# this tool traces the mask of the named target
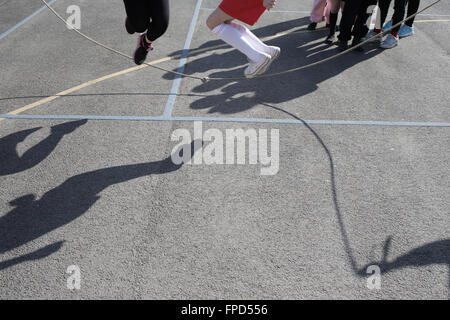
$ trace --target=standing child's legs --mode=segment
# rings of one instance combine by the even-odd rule
[[[325,8],[329,9],[329,3],[327,3],[327,0],[314,0],[313,7],[310,16],[310,20],[311,22],[309,26],[308,25],[308,30],[315,30],[316,27],[318,23],[322,21],[324,14],[324,10]]]
[[[393,26],[398,24],[404,19],[405,15],[406,0],[395,0],[394,11],[394,13],[392,19],[392,24]],[[398,41],[399,39],[398,34],[400,27],[401,26],[396,26],[388,35],[386,39],[382,42],[380,46],[385,49],[389,49],[394,47],[398,45]]]
[[[336,37],[335,35],[337,22],[339,11],[341,7],[341,0],[330,0],[330,19],[329,28],[330,30],[329,35],[325,41],[326,42],[330,44],[335,42],[336,41]]]
[[[408,8],[407,15],[408,17],[412,15],[417,13],[419,9],[420,5],[420,0],[409,0],[408,3]],[[415,17],[413,17],[406,21],[405,24],[410,27],[412,27],[415,19]]]
[[[340,32],[338,37],[339,41],[339,51],[343,51],[348,49],[348,42],[352,37],[352,31],[358,11],[361,5],[361,0],[346,0],[340,23]]]
[[[379,0],[380,16],[380,24],[378,24],[382,27],[384,24],[386,20],[388,14],[389,8],[390,5],[392,0]]]
[[[410,36],[414,34],[414,29],[413,25],[415,18],[416,17],[414,17],[407,20],[404,25],[400,28],[399,33],[399,38],[402,38]],[[414,14],[418,12],[420,4],[420,0],[409,0],[408,3],[407,17],[409,17]]]

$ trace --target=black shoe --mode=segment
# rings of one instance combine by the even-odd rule
[[[312,31],[314,31],[316,29],[317,25],[317,23],[313,22],[309,24],[307,28],[307,30]]]
[[[127,17],[125,22],[125,26],[128,33],[130,34],[134,34],[136,32],[134,28]]]
[[[360,44],[361,43],[361,39],[355,38],[354,38],[352,42],[351,46],[354,47]],[[364,50],[362,46],[357,47],[359,48],[354,49],[354,51],[361,52],[365,51]]]
[[[140,35],[137,48],[134,54],[134,60],[137,65],[141,65],[145,60],[149,51],[153,50],[153,48],[152,43],[148,43],[146,40],[146,34],[144,33]]]
[[[342,52],[345,51],[349,48],[348,43],[348,41],[340,40],[338,46],[338,50]]]
[[[330,35],[326,38],[325,43],[330,44],[332,44],[336,42],[337,40],[336,34],[331,34],[333,35]]]

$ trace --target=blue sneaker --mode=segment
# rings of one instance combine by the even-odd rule
[[[376,33],[374,30],[370,30],[366,35],[366,36],[362,38],[362,41],[366,41],[370,39],[372,39],[368,42],[378,42],[378,44],[381,43],[382,39],[381,34]]]
[[[382,30],[385,31],[389,29],[393,26],[392,21],[392,20],[388,22],[383,25]]]
[[[414,26],[411,27],[405,24],[400,29],[398,34],[399,36],[399,38],[404,38],[410,36],[414,34]]]
[[[398,45],[399,39],[400,38],[396,37],[390,33],[389,33],[385,40],[381,43],[380,47],[384,49],[390,49],[395,47]]]

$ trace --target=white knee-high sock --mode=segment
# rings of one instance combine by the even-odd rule
[[[245,35],[239,28],[237,28],[231,24],[222,23],[211,31],[225,42],[241,52],[247,56],[250,61],[257,62],[264,58],[264,54],[256,49]]]
[[[270,50],[268,46],[263,42],[245,26],[234,22],[231,22],[232,25],[241,32],[242,35],[251,43],[254,48],[261,52],[265,53],[270,54]]]

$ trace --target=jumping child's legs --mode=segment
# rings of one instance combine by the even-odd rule
[[[226,13],[222,9],[218,8],[208,17],[206,23],[209,29],[221,39],[225,42],[246,55],[251,65],[246,70],[246,76],[252,77],[259,73],[264,72],[266,68],[279,53],[279,47],[276,53],[274,51],[274,47],[267,46],[246,27],[243,25],[233,22],[234,18]],[[255,73],[251,72],[250,69],[254,69]]]
[[[124,0],[125,7],[127,15],[126,26],[128,32],[131,33],[137,32],[142,33],[139,38],[138,45],[134,53],[134,62],[139,65],[143,63],[145,60],[149,51],[153,49],[152,42],[159,38],[166,32],[169,21],[169,0]]]

